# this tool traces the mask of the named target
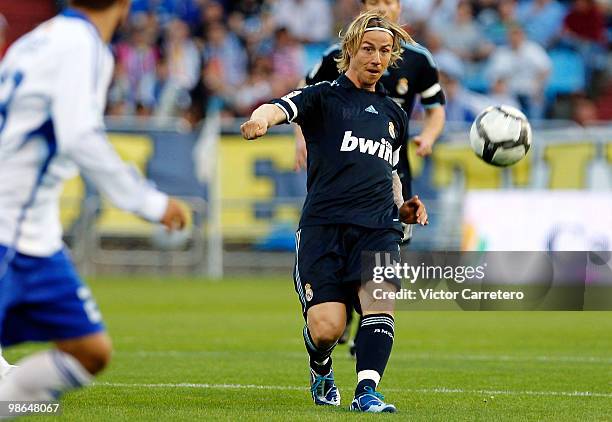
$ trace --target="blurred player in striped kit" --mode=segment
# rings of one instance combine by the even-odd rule
[[[32,341],[53,342],[55,348],[26,357],[0,381],[0,401],[45,401],[57,399],[63,392],[87,385],[108,363],[111,353],[111,345],[99,311],[90,291],[78,275],[62,242],[62,229],[59,216],[59,203],[63,181],[82,171],[117,206],[153,222],[159,222],[170,229],[184,227],[187,216],[178,202],[154,188],[136,172],[123,163],[108,141],[103,121],[107,90],[113,73],[113,57],[107,45],[117,27],[128,15],[131,0],[73,0],[70,8],[27,34],[14,43],[0,64],[0,181],[0,279],[0,345],[7,346]]]

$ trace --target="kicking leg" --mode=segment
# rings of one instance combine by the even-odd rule
[[[355,392],[355,398],[350,406],[352,410],[371,412],[396,412],[394,405],[384,403],[382,395],[375,391],[382,377],[391,353],[394,337],[394,323],[392,303],[373,303],[371,295],[365,289],[361,289],[359,294],[362,305],[369,301],[369,305],[363,308],[363,315],[361,319],[356,340],[356,358],[357,386]]]

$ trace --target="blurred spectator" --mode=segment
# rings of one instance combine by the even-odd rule
[[[521,2],[520,1],[517,12],[517,21],[523,24],[525,33],[527,38],[538,43],[542,46],[546,48],[552,45],[556,40],[560,33],[565,13],[565,8],[556,0],[534,0]]]
[[[492,103],[491,105],[508,105],[516,108],[521,110],[521,107],[517,100],[509,91],[508,83],[507,79],[503,77],[499,77],[498,79],[494,80],[490,88],[488,95],[488,97]]]
[[[428,30],[424,35],[425,44],[429,50],[438,66],[439,68],[439,63],[444,63],[446,67],[451,66],[455,69],[455,75],[459,75],[463,79],[465,70],[463,61],[453,52],[447,48],[445,46],[442,42],[440,35],[432,30]]]
[[[492,103],[485,96],[469,90],[462,85],[461,81],[464,75],[464,68],[462,62],[456,57],[449,55],[445,55],[436,58],[438,63],[440,78],[440,83],[444,91],[446,99],[445,112],[446,110],[446,120],[450,122],[460,122],[471,123],[480,112],[484,108]]]
[[[125,70],[121,62],[117,62],[115,65],[111,86],[110,84],[108,95],[106,114],[113,116],[122,116],[134,114],[134,109],[128,109],[127,100],[130,94],[130,89],[128,80],[125,76]]]
[[[573,110],[572,119],[577,123],[583,126],[596,123],[598,120],[598,115],[597,108],[594,102],[588,98],[579,96],[574,99],[573,104]]]
[[[279,0],[275,3],[272,14],[277,27],[284,27],[288,28],[292,35],[300,41],[306,43],[328,43],[331,35],[333,11],[328,0]]]
[[[8,48],[6,39],[6,35],[8,27],[8,24],[5,17],[0,13],[0,59],[3,57],[6,50]]]
[[[186,110],[190,105],[189,91],[194,88],[198,81],[200,74],[200,54],[194,42],[189,36],[189,29],[186,23],[179,19],[174,19],[167,25],[165,43],[163,47],[163,56],[167,74],[161,93],[157,115],[162,116],[173,116],[177,110]]]
[[[224,24],[218,22],[211,25],[207,33],[206,42],[203,53],[205,71],[208,78],[215,79],[215,85],[220,84],[235,87],[243,83],[246,78],[247,68],[247,56],[238,38],[232,33],[228,31]]]
[[[517,0],[500,0],[497,4],[496,11],[493,13],[487,13],[487,16],[482,17],[483,30],[488,40],[497,45],[504,45],[507,41],[507,33],[508,25],[516,21]]]
[[[573,4],[565,18],[563,24],[563,36],[574,39],[579,42],[589,42],[604,45],[606,41],[606,35],[605,18],[604,14],[597,3],[593,0],[574,0]]]
[[[415,36],[418,40],[427,29],[434,27],[441,27],[452,21],[456,11],[458,0],[402,0],[402,9],[401,22],[407,23],[411,30],[411,35]]]
[[[493,45],[489,43],[481,36],[481,31],[474,19],[472,13],[473,12],[471,4],[467,0],[463,0],[458,3],[455,15],[453,20],[440,26],[433,26],[431,29],[439,34],[445,47],[450,50],[463,60],[478,61],[488,56],[493,49]]]
[[[260,57],[255,59],[253,65],[249,70],[248,78],[244,83],[236,89],[228,90],[224,93],[227,101],[238,115],[245,116],[249,115],[253,110],[270,99],[275,96],[273,88],[269,78],[272,69],[270,62],[266,57]]]
[[[512,24],[509,28],[508,36],[509,40],[509,46],[501,46],[491,56],[486,71],[489,81],[496,81],[500,79],[507,79],[510,93],[515,97],[528,117],[537,119],[543,118],[544,110],[544,92],[551,70],[551,61],[547,53],[541,46],[534,42],[526,39],[522,28],[517,24]]]
[[[261,49],[266,49],[261,44],[271,38],[274,31],[274,22],[272,17],[268,12],[268,8],[259,0],[240,0],[235,6],[235,10],[229,15],[228,22],[229,29],[241,39],[250,53],[257,55]]]
[[[304,53],[302,45],[297,42],[286,28],[278,28],[275,33],[274,48],[272,54],[273,77],[277,81],[282,83],[282,87],[280,87],[280,96],[293,89],[303,77],[304,59]]]
[[[485,16],[491,13],[494,14],[496,13],[499,1],[497,0],[473,0],[472,5],[474,12],[474,16],[478,17]]]
[[[575,0],[563,23],[563,30],[560,45],[570,47],[579,52],[584,59],[586,68],[586,86],[592,91],[598,91],[597,89],[593,90],[598,80],[596,73],[603,71],[605,69],[607,60],[605,48],[607,41],[605,18],[604,14],[597,3],[593,0]]]
[[[333,36],[337,35],[340,31],[346,28],[354,18],[354,17],[358,15],[360,10],[359,6],[359,2],[355,0],[339,0],[335,2],[334,9],[334,14],[335,22],[332,30],[333,32]]]
[[[217,23],[223,23],[225,19],[225,12],[223,6],[217,0],[207,0],[205,6],[201,10],[199,22],[197,24],[193,29],[194,35],[202,40],[206,38],[206,35],[210,26]]]
[[[157,77],[157,70],[159,55],[154,46],[154,34],[147,30],[147,17],[143,14],[139,14],[133,18],[128,41],[119,43],[116,48],[118,72],[116,72],[116,81],[118,85],[128,88],[124,91],[126,112],[140,109],[140,114],[151,114],[156,103],[155,92]]]

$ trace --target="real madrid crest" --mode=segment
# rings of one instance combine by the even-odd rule
[[[306,299],[308,302],[312,300],[314,295],[314,293],[310,284],[308,283],[306,283],[304,287],[305,287],[305,295]]]
[[[396,137],[395,130],[393,122],[389,122],[389,128],[388,126],[389,133],[392,139],[396,139],[394,138]]]
[[[409,87],[407,78],[399,78],[396,88],[397,93],[401,95],[405,95],[408,91],[408,87]]]

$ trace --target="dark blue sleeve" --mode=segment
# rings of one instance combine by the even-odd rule
[[[321,83],[314,85],[305,87],[294,91],[278,99],[275,99],[269,102],[279,107],[285,114],[287,123],[295,122],[300,125],[304,124],[320,115],[321,111],[321,101],[324,91],[330,86],[329,83]]]
[[[438,69],[429,51],[425,50],[426,52],[422,57],[422,62],[420,68],[416,89],[420,95],[421,103],[425,109],[444,105],[446,101],[444,94],[439,82],[439,78]]]

